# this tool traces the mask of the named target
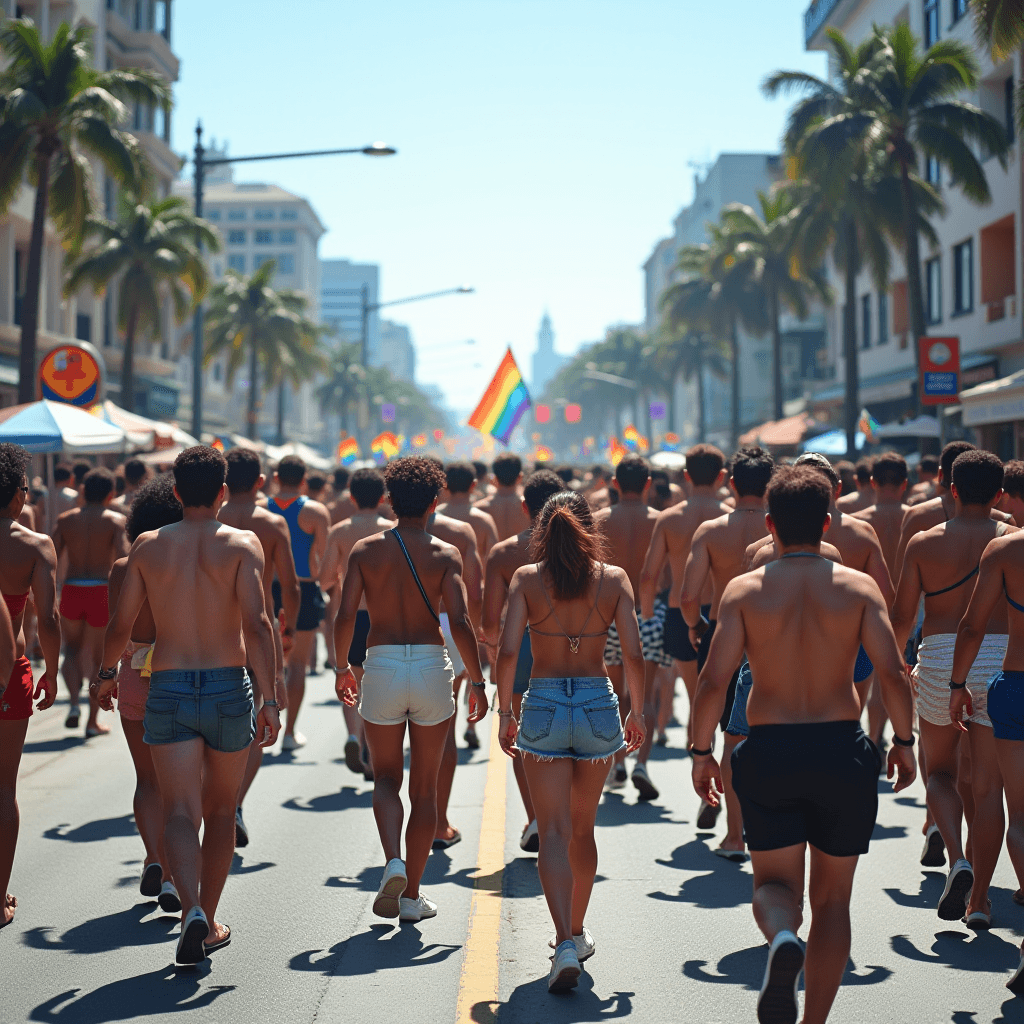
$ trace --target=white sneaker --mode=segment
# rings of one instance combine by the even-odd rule
[[[659,798],[659,792],[653,784],[647,771],[646,765],[637,761],[633,769],[631,780],[634,786],[638,790],[639,801],[647,801]]]
[[[548,988],[551,993],[567,991],[576,987],[582,970],[577,953],[574,940],[567,940],[558,945],[552,958],[552,965],[548,981]]]
[[[757,1018],[763,1024],[795,1024],[798,1018],[797,990],[804,961],[804,951],[796,935],[790,931],[780,931],[771,943],[763,982],[757,1004]]]
[[[523,833],[519,842],[520,848],[526,852],[537,853],[539,850],[539,833],[537,821],[533,818],[529,823],[526,829]]]
[[[157,898],[158,904],[163,911],[171,913],[179,913],[182,908],[179,895],[173,883],[169,881],[164,881],[160,892]]]
[[[974,884],[973,870],[969,862],[964,858],[960,858],[951,868],[937,909],[938,915],[942,920],[957,921],[962,919],[966,912],[968,896]]]
[[[573,941],[575,945],[578,959],[580,963],[584,962],[596,953],[596,943],[585,925],[582,934],[573,936]],[[548,944],[549,948],[556,949],[556,939],[553,935]]]
[[[437,917],[437,905],[421,893],[416,899],[401,897],[399,901],[400,905],[399,920],[405,922],[417,922],[423,919]]]
[[[377,895],[373,904],[373,913],[378,916],[386,918],[398,918],[400,913],[400,898],[408,883],[404,862],[398,858],[394,858],[387,863]]]
[[[282,751],[292,751],[306,745],[308,739],[302,734],[297,732],[293,734],[285,734],[282,739],[281,747]]]

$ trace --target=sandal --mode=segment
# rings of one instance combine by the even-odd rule
[[[231,940],[231,931],[230,926],[224,926],[228,929],[225,937],[217,941],[210,943],[204,942],[204,948],[207,955],[213,952],[223,948],[230,944]]]
[[[460,842],[462,838],[460,830],[453,828],[451,837],[445,838],[436,838],[433,840],[432,847],[433,850],[441,850],[446,849]]]

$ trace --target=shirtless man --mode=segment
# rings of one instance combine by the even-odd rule
[[[275,477],[279,490],[267,503],[268,510],[284,518],[288,527],[294,565],[301,592],[301,602],[296,624],[294,641],[286,656],[287,722],[282,739],[282,751],[292,751],[306,744],[306,738],[294,729],[305,693],[305,679],[318,628],[324,616],[326,603],[317,581],[330,527],[330,515],[324,506],[301,493],[306,473],[305,463],[298,456],[288,455],[279,462]],[[275,613],[281,606],[280,591],[276,580],[273,589]]]
[[[72,470],[66,465],[61,464],[54,468],[54,516],[58,517],[66,511],[76,507],[79,496],[77,488],[73,486]]]
[[[950,719],[949,685],[953,675],[956,632],[969,604],[983,552],[991,539],[1017,530],[1011,525],[992,521],[990,512],[1001,496],[1003,466],[992,453],[974,450],[959,455],[953,464],[951,495],[956,505],[953,518],[914,536],[908,543],[892,616],[896,639],[904,646],[916,624],[920,596],[925,598],[923,635],[914,672],[917,695],[916,702],[927,773],[927,805],[950,858],[950,872],[937,908],[940,919],[956,921],[971,913],[973,926],[986,928],[990,912],[987,889],[998,853],[991,840],[1001,815],[1002,797],[991,722],[987,714],[984,685],[1000,669],[1007,647],[1007,604],[1001,601],[993,608],[969,676],[959,678],[971,684],[974,697],[967,730],[970,754],[970,783],[961,775],[958,793],[958,749],[963,730]],[[966,809],[970,839],[970,860],[966,859],[960,835]]]
[[[774,468],[772,457],[760,447],[740,448],[733,458],[729,486],[736,499],[735,511],[703,523],[694,532],[680,588],[680,609],[687,626],[690,643],[697,652],[698,671],[703,668],[717,621],[718,607],[727,584],[746,569],[748,547],[767,534],[764,515],[764,495]],[[740,740],[726,733],[742,657],[736,660],[720,723],[724,736],[723,768],[728,825],[726,836],[720,847],[726,854],[742,855],[745,849],[741,811],[731,784],[730,754]],[[697,816],[697,827],[703,831],[715,828],[721,804],[703,803]],[[701,604],[709,578],[714,586],[709,620],[702,615]]]
[[[1003,496],[998,507],[1000,511],[1011,515],[1015,525],[1019,527],[1024,526],[1024,461],[1012,460],[1004,463],[1004,471]]]
[[[875,504],[876,500],[875,491],[871,481],[873,460],[868,458],[862,458],[855,464],[855,475],[856,491],[843,495],[836,500],[836,506],[839,511],[848,514],[855,514]]]
[[[349,517],[331,528],[320,578],[321,586],[332,596],[327,618],[332,633],[340,601],[341,590],[351,549],[357,541],[388,529],[393,523],[380,511],[385,491],[384,477],[376,468],[366,468],[355,471],[350,480],[350,494],[357,510]],[[349,770],[372,780],[372,767],[362,759],[363,739],[362,722],[356,709],[343,703],[343,711],[348,732],[345,748],[345,759]],[[357,682],[361,682],[366,654],[366,642],[370,629],[370,621],[364,598],[357,612],[351,644],[347,654],[347,662],[354,674]],[[332,637],[329,652],[329,662],[339,664]]]
[[[347,468],[339,467],[333,471],[333,492],[334,496],[327,506],[331,519],[331,526],[336,525],[348,518],[357,511],[357,506],[348,492],[348,486],[350,474]]]
[[[111,507],[125,515],[139,489],[149,476],[149,471],[147,465],[137,458],[127,460],[123,468],[123,474],[125,486],[124,492],[115,498],[111,503]]]
[[[758,1003],[759,1021],[796,1022],[797,984],[805,956],[796,934],[802,922],[806,848],[810,844],[809,898],[813,913],[806,953],[804,1023],[824,1024],[848,963],[850,944],[850,898],[858,856],[867,852],[875,822],[880,754],[860,729],[860,704],[851,680],[859,646],[864,646],[875,665],[895,730],[887,774],[897,773],[894,790],[904,790],[915,778],[911,698],[901,654],[889,624],[886,604],[871,578],[820,557],[819,547],[833,492],[822,475],[799,467],[781,470],[768,487],[769,526],[782,559],[729,582],[720,601],[718,625],[694,704],[693,782],[703,802],[715,803],[723,789],[722,771],[713,756],[714,734],[734,668],[746,650],[754,680],[748,706],[750,737],[733,754],[733,773],[753,862],[755,919],[771,946]]]
[[[594,524],[603,531],[608,547],[607,562],[625,570],[634,593],[639,592],[641,572],[659,514],[646,503],[650,488],[650,465],[640,456],[631,453],[621,460],[615,470],[615,486],[619,494],[618,504],[594,513]],[[663,650],[664,608],[662,604],[645,619],[637,610],[645,668],[644,720],[651,726],[655,722],[654,693],[654,676],[660,666],[671,664],[671,659]],[[611,623],[603,657],[620,703],[620,713],[628,714],[622,649],[616,627]],[[641,802],[655,799],[660,795],[649,776],[647,765],[655,730],[649,726],[642,746],[638,749],[631,779]],[[615,772],[625,772],[625,752],[616,761]]]
[[[687,451],[685,478],[691,488],[691,498],[658,514],[640,579],[639,597],[642,617],[649,619],[653,616],[656,594],[666,559],[669,565],[671,579],[663,635],[663,649],[673,660],[675,672],[682,676],[688,697],[687,746],[691,741],[692,702],[697,682],[697,652],[690,642],[679,604],[682,580],[694,533],[702,523],[729,513],[729,509],[717,499],[717,490],[726,482],[725,457],[719,449],[711,445],[699,444]],[[702,598],[701,613],[705,615],[710,611],[711,588],[709,584]]]
[[[515,537],[498,543],[490,552],[486,561],[482,621],[482,632],[491,651],[497,650],[512,577],[519,568],[532,562],[531,544],[532,526]],[[564,489],[562,480],[550,470],[543,469],[530,474],[524,486],[523,501],[532,524],[536,522],[547,500]],[[527,815],[527,822],[520,839],[520,848],[526,852],[536,853],[539,849],[539,833],[522,758],[514,758],[513,769]],[[525,629],[520,649],[513,684],[512,708],[518,722],[523,697],[528,688],[533,661],[529,630]]]
[[[918,482],[910,488],[907,499],[907,505],[914,506],[935,497],[937,493],[940,464],[939,457],[932,455],[926,455],[921,457],[917,470]]]
[[[587,495],[588,501],[594,511],[609,507],[612,502],[611,498],[613,474],[607,468],[601,465],[595,465],[591,472],[590,490]]]
[[[477,722],[486,714],[487,704],[475,633],[468,612],[459,550],[427,532],[427,523],[446,480],[442,468],[434,460],[412,457],[391,461],[384,472],[391,504],[399,520],[394,529],[358,540],[351,549],[335,631],[336,651],[348,652],[364,595],[371,625],[361,687],[349,665],[339,666],[335,688],[341,701],[354,706],[357,692],[374,771],[374,811],[387,863],[372,910],[379,916],[415,922],[436,916],[437,908],[418,888],[437,829],[437,792],[439,768],[456,710],[452,671],[439,626],[438,606],[442,599],[448,611],[451,632],[471,677],[470,719]],[[411,744],[409,790],[411,807],[406,839],[406,859],[401,858],[402,803],[401,794],[407,721]]]
[[[499,540],[505,540],[516,535],[529,527],[529,520],[522,508],[522,502],[518,490],[522,477],[522,462],[518,455],[506,453],[496,457],[493,462],[492,469],[496,489],[495,493],[478,501],[476,507],[492,516],[496,526]]]
[[[59,517],[52,537],[58,562],[65,551],[67,556],[67,567],[60,597],[64,651],[63,673],[70,697],[70,708],[65,724],[68,729],[79,726],[79,699],[83,679],[93,682],[97,678],[104,631],[108,622],[107,587],[110,570],[114,562],[128,552],[125,530],[125,517],[109,507],[114,494],[114,477],[108,469],[101,468],[90,471],[83,479],[84,506],[70,509]],[[110,728],[97,720],[99,705],[90,688],[88,717],[85,733],[88,738],[108,733]]]
[[[258,504],[258,495],[267,481],[261,471],[259,455],[251,449],[237,447],[226,453],[226,484],[229,498],[221,507],[217,515],[219,521],[238,530],[249,530],[258,537],[264,556],[263,585],[266,609],[274,631],[276,696],[282,708],[286,705],[286,689],[284,685],[284,652],[282,636],[290,641],[294,635],[301,597],[292,555],[288,526],[284,519]],[[263,746],[255,740],[250,746],[249,757],[238,798],[236,813],[236,847],[248,846],[249,835],[241,807],[263,761]],[[272,591],[275,575],[283,600],[283,631],[278,617],[274,616]],[[260,706],[260,696],[254,695],[257,712]]]
[[[469,524],[473,529],[476,536],[477,552],[481,562],[485,562],[490,551],[498,541],[498,530],[494,519],[490,514],[470,504],[476,487],[475,473],[470,463],[450,463],[446,468],[447,491],[449,496],[445,503],[438,506],[438,513]]]
[[[958,728],[963,728],[963,710],[970,716],[979,697],[985,697],[994,739],[994,753],[1009,815],[1006,844],[1020,887],[1013,897],[1016,903],[1024,893],[1024,731],[1020,728],[1024,717],[1024,533],[1019,532],[989,542],[982,557],[977,581],[967,609],[958,627],[950,687],[950,718]],[[996,609],[1005,604],[1008,609],[1008,643],[1001,670],[986,688],[985,679],[977,679],[972,686],[965,685]],[[994,798],[991,809],[995,814],[992,833],[985,835],[978,818],[986,801],[979,798],[975,816],[974,857],[975,876],[980,875],[982,857],[995,863],[1002,841],[1003,822],[1001,801]],[[1024,997],[1024,949],[1022,945],[1020,964],[1005,986],[1016,995]]]
[[[280,725],[274,686],[274,641],[263,590],[264,555],[256,534],[220,524],[216,514],[225,496],[226,461],[213,447],[195,446],[180,453],[174,463],[175,492],[183,506],[184,521],[141,535],[132,547],[122,589],[105,638],[99,697],[104,700],[116,685],[117,664],[143,603],[147,600],[157,629],[144,724],[167,816],[164,844],[184,912],[176,954],[177,964],[196,964],[231,941],[231,929],[216,920],[216,908],[233,859],[237,800],[254,736],[268,746],[275,741]],[[264,702],[257,716],[245,664],[251,665]],[[200,823],[205,829],[200,847]]]

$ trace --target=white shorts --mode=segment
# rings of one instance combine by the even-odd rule
[[[406,721],[425,726],[436,725],[449,719],[457,711],[452,689],[455,672],[443,646],[431,644],[411,645],[380,645],[369,648],[363,667],[364,672],[360,687],[359,713],[365,721],[380,725],[402,724]]]
[[[454,669],[455,676],[459,676],[465,672],[465,665],[451,634],[449,618],[447,613],[443,612],[440,615],[440,625],[448,655]]]
[[[918,661],[913,670],[913,678],[917,688],[916,709],[919,717],[933,724],[942,726],[951,724],[949,713],[950,683],[956,634],[936,634],[922,638],[917,655]],[[967,720],[991,728],[992,724],[987,713],[987,687],[996,674],[1000,672],[1008,641],[1007,634],[986,634],[967,678],[973,698],[973,713]]]

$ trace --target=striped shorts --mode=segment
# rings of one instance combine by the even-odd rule
[[[672,657],[664,651],[663,644],[664,626],[667,609],[667,603],[660,599],[655,601],[653,617],[646,619],[642,618],[638,609],[637,617],[644,660],[663,666],[671,666]],[[621,643],[614,621],[610,624],[604,654],[604,660],[607,665],[619,665],[623,664]]]
[[[950,697],[949,683],[951,678],[956,634],[936,634],[922,638],[912,676],[916,689],[916,707],[919,718],[936,725],[950,725],[949,705]],[[967,720],[991,728],[992,724],[987,712],[987,687],[996,674],[1000,672],[1008,641],[1007,634],[987,634],[967,678],[973,698],[973,713]]]

